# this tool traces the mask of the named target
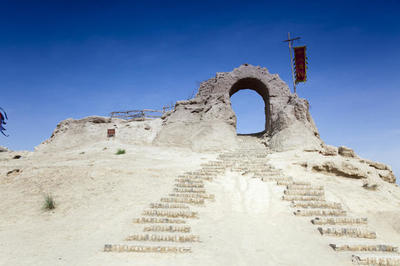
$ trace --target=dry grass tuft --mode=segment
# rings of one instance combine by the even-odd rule
[[[45,197],[43,207],[43,209],[48,211],[51,210],[55,209],[56,208],[56,204],[54,199],[52,195],[48,194]]]
[[[118,152],[117,150],[116,155],[126,154],[124,153],[126,153],[125,149],[118,149]]]

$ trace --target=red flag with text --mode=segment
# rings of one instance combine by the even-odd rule
[[[306,46],[303,46],[299,47],[294,47],[294,62],[296,78],[295,83],[304,82],[306,81],[307,77],[306,73],[307,69],[307,67]]]

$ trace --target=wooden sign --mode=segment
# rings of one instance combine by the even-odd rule
[[[108,129],[107,132],[107,137],[115,137],[115,129]]]

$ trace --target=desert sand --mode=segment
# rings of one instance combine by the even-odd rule
[[[201,168],[208,162],[221,160],[221,154],[235,154],[234,151],[208,152],[194,152],[187,148],[156,146],[149,144],[160,126],[160,122],[156,120],[148,122],[128,122],[113,120],[119,134],[114,138],[107,138],[104,133],[110,123],[98,123],[84,122],[85,126],[70,127],[54,140],[40,145],[35,152],[0,152],[0,207],[2,211],[0,221],[0,265],[351,265],[351,256],[358,252],[335,252],[328,244],[352,243],[398,245],[400,238],[400,189],[395,185],[379,180],[377,190],[368,190],[362,187],[363,180],[335,176],[315,171],[304,166],[304,161],[316,163],[325,158],[321,153],[300,151],[270,152],[258,140],[251,137],[240,137],[238,149],[243,156],[252,158],[251,151],[260,153],[259,160],[272,169],[273,174],[266,177],[233,165],[214,175],[212,181],[203,181],[207,193],[215,196],[214,200],[207,200],[203,206],[189,205],[191,211],[198,212],[196,219],[186,219],[186,226],[190,226],[191,234],[199,237],[200,242],[188,243],[169,243],[134,241],[124,241],[128,236],[143,233],[144,224],[134,224],[133,219],[143,217],[143,211],[173,191],[176,178]],[[338,202],[351,217],[368,217],[368,225],[357,226],[373,230],[377,235],[377,239],[365,239],[322,236],[310,220],[315,217],[297,217],[290,202],[281,200],[285,187],[267,179],[271,176],[284,178],[291,177],[298,181],[311,182],[313,186],[324,186],[327,201]],[[106,244],[191,247],[191,253],[167,253],[103,252]],[[52,194],[56,202],[56,209],[49,211],[42,210],[44,194]],[[125,149],[127,154],[115,155],[116,151],[121,148]],[[98,132],[89,138],[86,132]],[[137,135],[136,142],[127,136]],[[12,159],[16,155],[21,155],[21,159]]]

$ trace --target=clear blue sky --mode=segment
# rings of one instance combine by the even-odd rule
[[[10,119],[7,128],[10,138],[0,137],[0,144],[15,149],[31,149],[49,137],[58,122],[69,117],[80,118],[90,115],[107,115],[110,111],[134,108],[156,108],[189,97],[200,82],[214,76],[216,72],[229,71],[243,63],[265,66],[273,73],[278,73],[285,82],[291,83],[287,45],[283,43],[288,31],[303,38],[299,45],[307,44],[309,62],[308,83],[299,85],[298,94],[310,101],[312,114],[323,138],[327,144],[352,146],[361,156],[391,164],[399,177],[400,173],[400,120],[399,113],[400,85],[400,2],[393,0],[371,0],[363,1],[144,1],[0,1],[0,106],[7,110]],[[233,99],[234,109],[239,117],[239,132],[250,132],[259,129],[263,121],[262,100],[251,93],[239,92]]]

